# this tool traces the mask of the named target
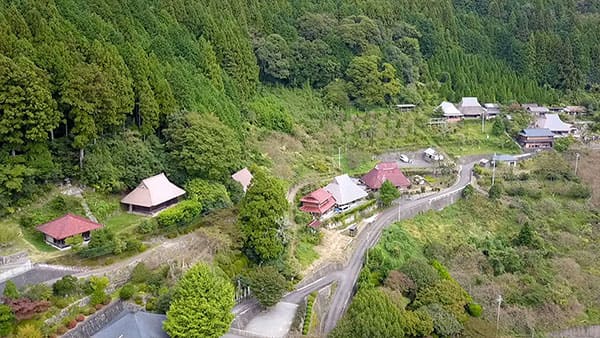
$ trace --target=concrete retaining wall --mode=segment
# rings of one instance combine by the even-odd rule
[[[22,263],[23,262],[28,261],[28,254],[25,252],[20,252],[7,256],[0,256],[0,266],[10,264]]]
[[[593,338],[600,337],[600,326],[596,325],[597,326],[593,326],[574,328],[558,332],[548,334],[548,337],[555,338]]]

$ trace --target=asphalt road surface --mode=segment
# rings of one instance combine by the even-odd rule
[[[456,183],[450,187],[435,194],[423,198],[423,199],[400,201],[395,206],[383,211],[371,225],[357,236],[358,245],[348,263],[343,269],[332,272],[321,278],[309,284],[301,286],[283,297],[282,302],[299,304],[304,298],[312,292],[320,289],[334,282],[338,282],[336,291],[324,320],[324,332],[329,333],[336,325],[345,312],[353,295],[353,290],[362,267],[367,250],[376,244],[385,228],[397,221],[399,217],[403,219],[401,211],[426,204],[435,199],[462,189],[471,182],[471,173],[474,165],[478,161],[472,161],[464,164],[460,167]]]

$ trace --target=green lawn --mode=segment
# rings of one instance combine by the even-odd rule
[[[104,221],[104,225],[108,228],[114,230],[116,234],[125,233],[129,231],[134,231],[135,227],[146,217],[128,213],[124,212],[119,212],[109,217]]]
[[[318,254],[314,249],[313,244],[307,243],[299,240],[295,248],[294,254],[300,264],[302,268],[306,268],[314,261],[319,258]]]
[[[462,156],[478,154],[489,154],[494,153],[515,154],[520,153],[520,149],[516,143],[509,137],[505,134],[498,136],[492,134],[493,121],[488,121],[485,126],[485,132],[482,132],[480,121],[464,121],[455,126],[451,126],[448,131],[440,131],[433,134],[433,141],[448,154],[454,156]]]

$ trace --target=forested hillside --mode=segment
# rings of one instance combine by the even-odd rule
[[[343,112],[359,112],[401,101],[433,106],[443,99],[455,100],[464,95],[477,95],[484,101],[535,101],[551,104],[562,100],[597,107],[600,77],[600,9],[594,0],[449,0],[433,1],[411,0],[326,1],[200,0],[1,0],[0,7],[0,212],[6,213],[35,194],[42,185],[70,177],[101,190],[118,192],[136,185],[139,179],[164,169],[179,184],[196,177],[224,184],[233,192],[228,179],[230,173],[248,163],[269,161],[247,139],[269,130],[291,135],[304,142],[303,133],[318,134],[330,123],[339,124],[353,121]],[[291,110],[277,93],[302,88],[303,98],[311,97],[312,112]]]

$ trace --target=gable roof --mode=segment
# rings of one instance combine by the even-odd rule
[[[477,98],[478,97],[463,97],[460,103],[459,104],[459,108],[462,107],[476,107],[480,108],[481,106]]]
[[[245,167],[232,175],[231,177],[236,181],[242,185],[244,192],[246,192],[252,180],[253,176],[249,170]]]
[[[555,134],[550,131],[550,129],[544,128],[528,128],[521,131],[520,134],[521,135],[528,137],[553,137],[554,135]]]
[[[66,238],[101,228],[103,225],[92,221],[84,217],[69,213],[59,218],[36,227],[39,231],[58,240],[66,239]]]
[[[167,178],[164,173],[160,173],[160,174],[144,179],[136,188],[121,200],[122,203],[146,207],[150,207],[155,206],[181,196],[185,194],[185,191],[172,183]]]
[[[382,162],[377,164],[374,168],[360,179],[370,188],[376,190],[380,188],[383,183],[388,179],[394,186],[399,187],[406,188],[410,186],[410,182],[401,171],[398,166],[397,162]]]
[[[485,108],[490,109],[499,109],[500,107],[500,105],[496,103],[485,103],[484,106]]]
[[[566,106],[564,109],[564,111],[572,113],[583,113],[587,112],[587,108],[583,106]]]
[[[548,113],[549,111],[550,110],[546,107],[540,106],[536,106],[532,107],[528,107],[527,109],[529,112],[538,113]]]
[[[545,114],[545,116],[541,117],[536,121],[535,126],[538,128],[546,128],[553,132],[569,132],[572,128],[572,124],[564,123],[560,118],[558,114]]]
[[[462,117],[463,113],[458,110],[455,105],[450,102],[444,101],[436,108],[436,110],[440,110],[443,112],[443,116],[446,117]]]
[[[167,338],[169,337],[163,329],[162,327],[163,323],[166,319],[165,315],[150,313],[143,311],[131,312],[128,310],[124,310],[110,323],[91,337],[96,338]]]
[[[335,177],[332,183],[328,184],[325,189],[332,194],[336,201],[338,205],[344,205],[361,199],[367,197],[368,194],[360,187],[352,181],[352,179],[346,174],[339,176]]]
[[[319,203],[323,203],[329,199],[333,198],[332,194],[326,190],[322,188],[320,188],[304,196],[301,200],[301,202]]]

